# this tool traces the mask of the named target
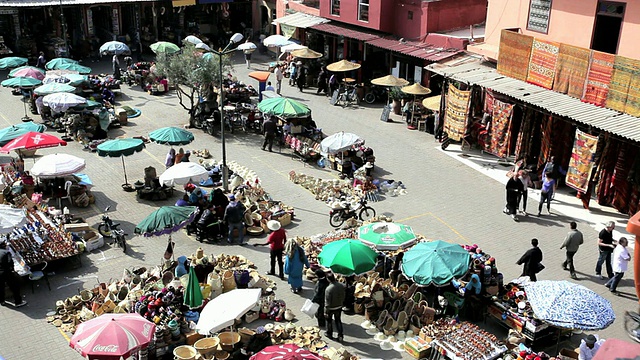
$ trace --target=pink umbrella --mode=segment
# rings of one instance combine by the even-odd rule
[[[29,67],[25,67],[25,68],[15,71],[12,75],[14,77],[29,77],[34,78],[39,80],[43,80],[45,76],[41,71]]]
[[[120,357],[128,358],[134,351],[147,347],[154,335],[156,325],[137,314],[105,314],[80,324],[71,339],[69,345],[83,356],[87,356],[91,359],[120,359]]]
[[[282,345],[276,345],[268,346],[258,353],[252,356],[249,360],[270,360],[274,359],[287,360],[321,360],[322,358],[315,354],[294,344],[284,344]]]

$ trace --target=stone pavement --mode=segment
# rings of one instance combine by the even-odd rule
[[[591,220],[588,210],[560,208],[566,197],[559,197],[552,205],[558,212],[539,218],[529,216],[516,223],[501,213],[504,203],[504,186],[479,165],[475,168],[460,161],[455,149],[443,153],[431,135],[422,132],[410,131],[394,116],[395,122],[383,123],[379,121],[381,105],[346,108],[330,106],[325,96],[315,94],[315,88],[302,93],[284,83],[283,95],[302,101],[312,109],[314,119],[327,135],[342,130],[357,133],[374,149],[376,158],[375,176],[402,181],[408,189],[409,195],[387,198],[371,205],[379,212],[414,227],[415,231],[430,238],[462,243],[476,243],[495,257],[506,279],[516,278],[522,269],[514,263],[528,247],[531,237],[539,238],[547,269],[540,274],[540,279],[567,279],[569,274],[559,269],[565,254],[559,248],[571,220],[576,219],[585,236],[585,243],[576,256],[578,282],[601,294],[612,302],[618,318],[614,324],[600,333],[602,337],[626,338],[622,323],[623,311],[637,308],[631,271],[620,284],[621,297],[611,296],[594,275],[597,234],[590,226],[602,220]],[[0,354],[8,360],[41,358],[45,353],[49,358],[70,359],[80,358],[68,347],[66,336],[44,320],[45,314],[53,308],[55,301],[77,293],[80,288],[93,287],[96,282],[121,277],[124,268],[159,264],[166,245],[167,238],[146,238],[130,235],[128,241],[131,248],[127,254],[109,246],[82,256],[82,268],[65,269],[50,277],[52,288],[50,292],[41,284],[32,295],[27,284],[23,285],[23,293],[30,304],[18,309],[1,307]],[[287,175],[292,170],[324,178],[336,178],[335,172],[297,161],[288,149],[277,150],[272,153],[260,151],[262,136],[237,133],[227,137],[228,161],[235,161],[254,170],[271,196],[295,207],[296,219],[287,229],[289,236],[317,234],[331,229],[328,220],[328,207],[303,188],[290,182]],[[92,153],[82,151],[79,145],[73,142],[63,149],[47,149],[39,151],[37,156],[58,152],[68,153],[88,159],[86,172],[94,182],[95,205],[85,209],[70,208],[72,212],[83,217],[92,225],[100,221],[101,209],[111,205],[111,218],[122,223],[124,229],[132,235],[135,225],[158,206],[172,204],[177,198],[155,203],[137,200],[135,194],[123,192],[119,186],[123,181],[122,163],[119,158],[102,158]],[[147,135],[150,131],[162,126],[181,126],[188,121],[186,113],[178,103],[175,95],[153,96],[125,85],[118,103],[142,109],[142,115],[127,126],[110,132],[110,137]],[[201,245],[207,254],[234,253],[245,255],[257,264],[260,271],[267,271],[269,250],[263,248],[200,244],[180,231],[173,238],[176,243],[176,255],[191,254]],[[395,351],[383,352],[359,326],[362,316],[345,317],[345,342],[347,347],[366,358],[402,358]],[[129,183],[143,178],[143,167],[154,166],[161,174],[167,147],[150,143],[144,151],[125,158]],[[297,314],[300,325],[312,325],[312,320],[299,312],[304,299],[312,295],[312,284],[306,282],[304,291],[299,295],[292,294],[285,283],[278,281],[277,293]],[[0,126],[17,123],[23,115],[23,106],[5,89],[0,92]],[[215,158],[221,158],[219,139],[193,129],[197,139],[184,149],[209,149]],[[256,82],[248,77],[242,58],[239,54],[234,57],[236,75],[256,87]],[[265,70],[268,59],[256,54],[251,70]],[[474,154],[468,162],[489,163],[491,158]],[[87,64],[105,72],[110,70],[110,62]],[[538,206],[534,195],[530,195],[532,208]],[[250,242],[265,242],[262,237]],[[26,160],[28,170],[32,160]]]

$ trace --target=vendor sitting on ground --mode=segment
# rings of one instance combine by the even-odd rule
[[[221,188],[216,188],[210,195],[209,200],[210,204],[214,207],[216,216],[220,217],[224,216],[225,209],[229,203],[229,199],[224,193]]]
[[[202,189],[191,183],[187,183],[189,184],[184,185],[184,189],[188,196],[188,203],[192,206],[205,207],[206,205],[205,195]]]
[[[115,103],[115,95],[111,90],[106,87],[102,87],[102,99],[105,107],[112,107]]]
[[[602,345],[606,341],[603,339],[599,339],[598,335],[591,334],[586,337],[586,339],[582,339],[579,348],[579,355],[578,360],[590,360],[594,358],[597,352]]]
[[[233,359],[249,359],[253,355],[258,353],[267,347],[272,345],[271,335],[262,325],[255,329],[255,334],[251,337],[246,346],[242,348],[237,352],[233,354]]]

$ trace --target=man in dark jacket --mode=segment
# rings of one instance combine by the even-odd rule
[[[577,279],[575,271],[574,264],[573,260],[574,256],[578,250],[579,246],[583,244],[583,236],[581,232],[577,228],[577,223],[572,221],[570,224],[571,229],[560,248],[561,249],[566,248],[566,259],[562,264],[563,270],[570,270],[570,275],[572,279]]]
[[[524,187],[522,182],[517,179],[517,174],[514,174],[508,181],[506,185],[506,207],[504,211],[505,213],[510,215],[514,221],[518,221],[517,214],[518,200],[524,191]]]
[[[535,238],[531,240],[532,248],[525,252],[516,264],[523,265],[523,271],[521,276],[529,276],[531,281],[537,281],[536,274],[542,270],[540,268],[543,257],[543,253],[538,247],[538,240]]]
[[[228,237],[227,242],[231,243],[233,239],[233,230],[238,228],[238,236],[240,245],[244,245],[244,237],[243,233],[244,229],[244,223],[243,225],[245,208],[243,204],[237,201],[236,200],[234,194],[229,197],[230,202],[227,206],[224,215],[224,219],[228,226]]]
[[[334,339],[333,334],[333,321],[335,321],[336,329],[338,333],[337,339],[338,343],[343,341],[343,325],[341,320],[342,308],[345,297],[345,289],[344,285],[337,281],[333,273],[328,273],[327,278],[330,284],[329,284],[325,291],[325,308],[324,313],[327,323],[325,335],[330,339]]]
[[[273,116],[266,120],[263,124],[263,130],[265,138],[262,146],[262,150],[266,150],[265,149],[268,143],[269,146],[269,151],[272,152],[272,148],[274,139],[276,135],[277,125],[274,117]]]
[[[326,289],[329,285],[329,281],[327,280],[325,272],[321,269],[317,269],[315,273],[318,279],[315,285],[314,292],[314,296],[311,301],[319,305],[319,307],[315,315],[318,321],[318,326],[322,328],[326,326],[326,320],[324,315],[325,299],[325,295]]]
[[[5,241],[0,241],[0,305],[5,305],[5,286],[8,284],[11,291],[12,291],[14,300],[14,306],[19,307],[25,305],[27,301],[23,301],[20,293],[20,289],[14,271],[14,265],[11,254],[7,248],[7,245]]]

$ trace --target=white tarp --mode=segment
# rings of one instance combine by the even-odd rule
[[[365,143],[358,135],[351,133],[340,132],[327,137],[328,138],[323,139],[320,145],[322,154],[333,154],[350,149],[354,145]]]
[[[87,99],[77,95],[70,93],[53,93],[43,97],[43,104],[49,107],[52,111],[57,112],[63,112],[74,106],[87,103]]]
[[[192,162],[183,162],[172,166],[166,170],[162,175],[161,173],[159,180],[161,184],[168,186],[172,186],[176,184],[180,185],[184,185],[188,183],[192,183],[197,184],[204,180],[208,179],[209,175],[207,169],[200,165]]]
[[[41,158],[35,163],[30,171],[33,176],[44,178],[60,177],[73,174],[82,171],[85,167],[85,160],[78,157],[66,154],[49,154],[51,155],[46,155]]]
[[[209,302],[202,311],[198,322],[196,326],[196,330],[199,334],[208,335],[219,331],[234,324],[234,320],[242,316],[257,304],[260,298],[262,289],[235,289],[231,291],[220,295]]]
[[[10,232],[17,227],[23,226],[27,221],[24,208],[14,208],[11,206],[2,204],[0,207],[0,234],[5,234]]]

